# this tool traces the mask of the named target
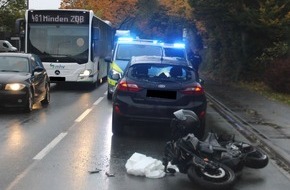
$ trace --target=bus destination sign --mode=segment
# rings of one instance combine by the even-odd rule
[[[38,23],[57,24],[88,24],[89,22],[89,12],[85,12],[67,11],[63,12],[53,11],[29,11],[28,14],[28,22],[31,23]]]

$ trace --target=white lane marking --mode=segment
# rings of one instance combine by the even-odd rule
[[[104,97],[100,97],[100,99],[99,97],[97,101],[93,103],[93,105],[97,105],[98,104],[102,101]]]
[[[60,142],[67,134],[67,132],[63,133],[61,133],[52,141],[43,149],[32,159],[36,160],[40,160],[45,156]]]
[[[40,160],[46,155],[67,135],[67,131],[66,133],[62,133],[60,134],[50,143],[40,152],[32,159],[39,160]],[[79,116],[75,121],[76,122],[81,122],[92,110],[92,108],[88,109]],[[102,101],[104,97],[100,97],[93,105],[97,105]]]
[[[75,121],[76,122],[81,122],[83,118],[84,119],[92,110],[93,109],[88,109],[80,115]]]

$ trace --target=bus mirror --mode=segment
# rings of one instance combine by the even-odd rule
[[[15,23],[15,33],[19,36],[22,34],[24,34],[25,28],[25,20],[24,18],[20,18],[16,20]]]
[[[94,27],[93,30],[93,37],[92,35],[93,39],[94,40],[99,40],[100,31],[99,28]]]

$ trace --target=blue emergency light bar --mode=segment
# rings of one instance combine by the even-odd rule
[[[122,37],[118,38],[118,41],[121,42],[132,42],[133,40],[133,38],[129,37]]]
[[[146,39],[142,39],[136,38],[136,39],[132,37],[119,37],[118,40],[118,42],[134,42],[132,41],[141,42],[147,42],[155,44],[158,44],[159,42],[158,40]]]
[[[174,47],[179,48],[185,48],[185,44],[181,43],[174,43],[174,45],[173,43]]]

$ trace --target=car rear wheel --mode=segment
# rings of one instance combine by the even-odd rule
[[[112,121],[112,131],[113,135],[120,136],[122,135],[124,131],[123,120],[120,116],[118,116],[113,110]]]

